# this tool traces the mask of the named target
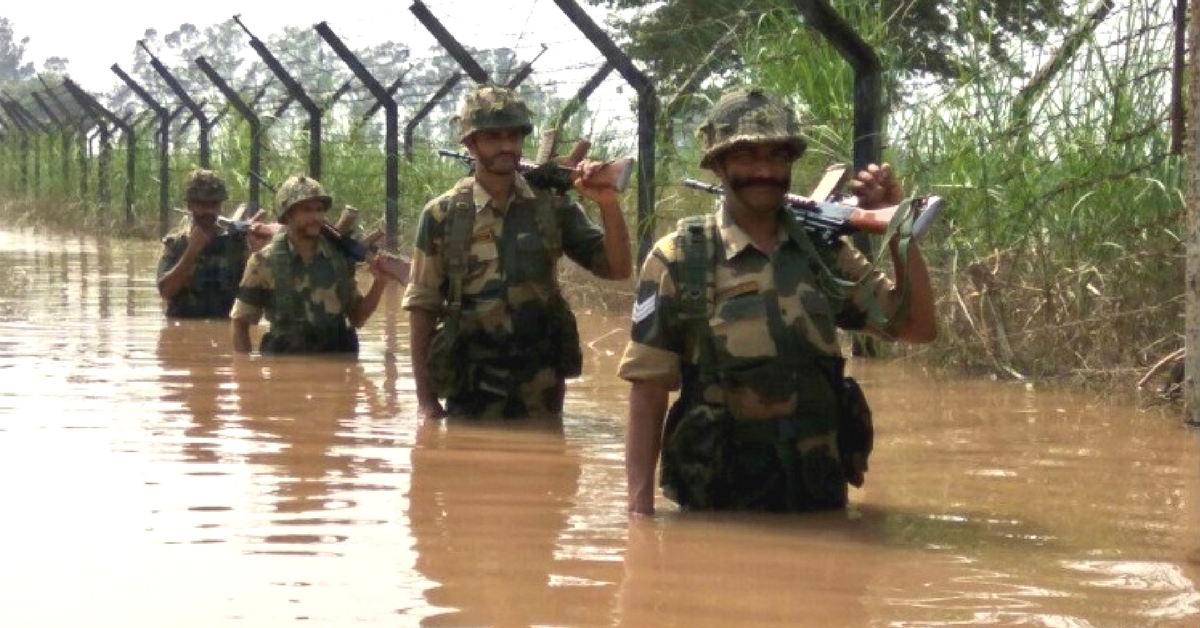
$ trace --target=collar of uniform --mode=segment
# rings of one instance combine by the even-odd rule
[[[514,200],[530,200],[535,198],[536,196],[529,184],[520,173],[516,173],[514,177],[514,184],[513,189],[515,197]],[[494,200],[491,196],[477,180],[473,180],[472,189],[473,199],[477,212],[481,211],[490,204]],[[492,205],[493,212],[501,215],[504,211]]]
[[[731,212],[723,205],[718,211],[718,228],[726,259],[731,259],[748,248],[755,248],[750,236],[736,223]],[[777,242],[783,242],[790,239],[782,223],[777,226]]]
[[[332,253],[331,245],[323,235],[317,238],[316,254],[327,257],[331,257]],[[293,257],[300,257],[290,237],[285,236],[283,240],[289,254]]]

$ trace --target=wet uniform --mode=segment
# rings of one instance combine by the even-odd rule
[[[772,510],[805,510],[838,507],[846,503],[846,478],[838,460],[837,429],[843,362],[835,328],[863,329],[890,339],[890,332],[868,323],[868,301],[873,297],[884,312],[895,311],[892,282],[846,240],[824,243],[781,225],[774,253],[760,251],[723,208],[706,223],[705,288],[698,322],[712,332],[684,321],[681,303],[685,253],[676,233],[662,238],[644,264],[637,287],[631,336],[618,371],[622,379],[661,381],[682,392],[667,417],[662,454],[662,481],[666,494],[686,507]],[[827,289],[832,274],[847,281],[839,291]]]
[[[469,176],[429,203],[421,213],[409,282],[403,301],[404,310],[426,310],[440,317],[445,317],[451,289],[447,266],[448,217],[456,207],[473,215],[462,287],[460,330],[466,349],[462,386],[447,398],[447,412],[456,415],[503,417],[557,414],[562,410],[566,375],[556,363],[566,350],[578,354],[578,340],[563,340],[560,316],[571,316],[557,285],[557,261],[563,253],[594,274],[607,275],[607,260],[603,247],[603,232],[586,217],[579,205],[565,197],[534,189],[517,173],[511,201],[504,208]],[[548,243],[539,222],[539,203],[553,203],[552,218],[560,243]]]

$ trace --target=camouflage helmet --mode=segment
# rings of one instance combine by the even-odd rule
[[[697,131],[705,151],[700,166],[712,170],[716,158],[722,153],[742,143],[775,142],[785,144],[799,157],[806,149],[806,141],[801,137],[799,120],[793,110],[776,97],[759,88],[751,87],[729,90],[718,100],[709,116]]]
[[[224,183],[220,177],[213,171],[205,169],[195,169],[187,175],[185,183],[185,202],[216,203],[223,202],[229,197]]]
[[[299,203],[312,199],[320,199],[325,209],[328,210],[332,204],[332,199],[320,182],[304,175],[295,175],[290,177],[279,186],[275,196],[275,208],[278,219],[282,221],[292,207]]]
[[[476,88],[468,93],[462,105],[458,118],[460,134],[460,141],[464,141],[476,131],[494,129],[520,129],[523,134],[529,134],[533,129],[530,112],[524,101],[510,88],[486,85]]]

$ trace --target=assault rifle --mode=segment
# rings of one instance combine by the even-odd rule
[[[216,216],[216,222],[234,236],[245,236],[253,231],[257,235],[268,237],[276,231],[268,224],[260,221],[266,211],[260,209],[255,216],[248,220],[244,219],[237,219],[221,215]],[[190,217],[191,213],[187,210],[175,207],[173,211]]]
[[[585,157],[590,145],[589,140],[580,140],[561,164],[549,161],[538,165],[524,160],[518,161],[517,170],[522,174],[532,187],[551,190],[562,195],[573,188],[571,176],[574,167]],[[623,158],[608,162],[588,180],[593,184],[599,186],[609,186],[622,193],[627,187],[632,174],[634,160],[630,158]],[[439,148],[437,152],[440,156],[456,159],[474,167],[474,159],[470,154]]]
[[[829,238],[859,232],[874,234],[886,234],[891,221],[903,205],[893,205],[867,210],[841,201],[843,197],[835,194],[830,195],[830,200],[821,201],[788,192],[785,197],[785,204],[808,230]],[[918,240],[939,215],[944,206],[944,199],[933,195],[912,198],[911,203],[916,216],[911,231],[912,240]],[[724,195],[723,187],[693,179],[684,179],[685,186],[717,195]]]

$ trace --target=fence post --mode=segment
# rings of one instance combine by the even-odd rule
[[[312,101],[303,88],[283,67],[266,47],[240,20],[240,16],[236,15],[232,18],[247,34],[250,38],[250,45],[272,72],[284,85],[292,98],[301,103],[309,116],[310,147],[309,154],[309,175],[316,179],[321,179],[321,126],[322,110]],[[286,103],[277,114],[281,113],[286,107]]]
[[[181,102],[191,113],[197,122],[199,130],[199,159],[201,167],[207,169],[211,167],[209,141],[210,121],[204,113],[202,107],[195,102],[169,70],[164,66],[148,47],[143,40],[138,40],[138,45],[148,54],[151,65]]]
[[[5,112],[11,125],[20,136],[20,142],[18,148],[20,154],[19,177],[20,194],[28,194],[28,132],[24,123],[10,108],[6,100],[0,98],[0,109]]]
[[[64,84],[72,95],[83,106],[94,114],[100,116],[116,127],[121,130],[126,141],[126,182],[124,199],[126,228],[132,225],[133,217],[134,180],[136,167],[136,134],[134,126],[111,112],[71,80],[64,78]],[[106,128],[101,133],[102,149],[98,166],[98,183],[101,207],[107,207],[109,202],[107,145],[106,141],[108,132]]]
[[[401,74],[401,76],[397,77],[388,87],[386,91],[387,95],[394,98],[394,95],[398,89],[402,86],[406,74]],[[369,120],[380,107],[382,106],[380,101],[376,99],[376,102],[371,105],[362,116],[363,121]]]
[[[60,120],[57,114],[46,103],[37,92],[30,91],[30,95],[39,109],[44,113],[49,120],[49,124],[56,126],[61,139],[60,150],[61,165],[60,181],[63,185],[63,195],[69,186],[69,137],[65,120]]]
[[[159,123],[159,237],[166,236],[169,215],[169,151],[171,114],[160,104],[138,83],[124,72],[115,62],[110,69],[145,102],[158,119]]]
[[[882,144],[882,68],[878,57],[873,50],[837,13],[825,0],[793,0],[793,4],[809,24],[829,41],[854,71],[854,92],[853,96],[854,122],[853,167],[857,171],[881,160]],[[876,357],[879,351],[878,342],[872,337],[855,333],[851,352],[857,356]],[[869,256],[874,248],[870,235],[858,232],[852,238],[854,245]]]
[[[317,32],[346,64],[358,79],[363,83],[385,110],[385,234],[387,247],[394,250],[398,242],[399,223],[398,214],[399,181],[398,170],[398,108],[396,102],[387,91],[323,20],[314,27]]]
[[[232,89],[224,79],[214,70],[205,57],[201,56],[194,60],[197,66],[225,97],[230,104],[248,123],[251,133],[251,140],[248,175],[248,210],[247,215],[253,215],[260,208],[260,187],[262,143],[261,133],[262,129],[259,118],[251,106],[244,102],[236,91]]]
[[[556,146],[563,127],[566,122],[591,95],[615,68],[611,61],[606,60],[599,70],[595,72],[573,97],[563,106],[552,127],[551,144],[548,148],[548,154],[553,155],[557,153]]]
[[[658,105],[655,87],[649,77],[635,67],[631,59],[621,51],[608,35],[586,14],[574,0],[553,0],[562,11],[617,70],[638,95],[637,109],[638,121],[638,171],[639,175],[637,216],[639,240],[638,259],[639,265],[649,253],[655,238],[654,210],[655,198],[656,136],[655,129]]]
[[[94,119],[85,108],[79,112],[82,116],[75,115],[49,84],[45,80],[39,73],[38,79],[45,86],[47,94],[53,101],[65,118],[70,118],[74,123],[74,127],[79,136],[80,141],[78,147],[78,164],[80,175],[80,200],[86,200],[88,194],[89,144],[89,129],[85,121],[85,117]]]
[[[464,70],[470,78],[478,84],[488,83],[489,78],[488,74],[436,18],[421,0],[414,0],[409,9],[439,43]]]
[[[422,121],[443,98],[450,93],[463,77],[462,73],[456,72],[445,81],[434,94],[412,117],[406,124],[404,131],[404,152],[407,160],[411,162],[413,158],[413,137],[416,126]]]
[[[16,100],[10,99],[7,101],[10,109],[25,125],[28,130],[35,132],[32,137],[33,149],[32,157],[33,167],[33,173],[31,189],[32,196],[36,198],[40,192],[41,184],[40,176],[41,138],[45,131],[42,123],[33,116]]]

